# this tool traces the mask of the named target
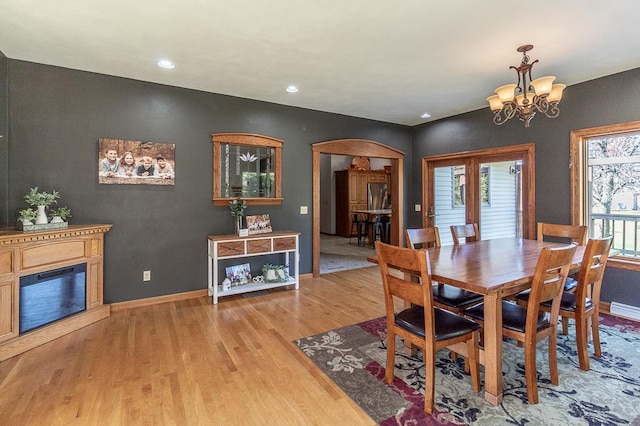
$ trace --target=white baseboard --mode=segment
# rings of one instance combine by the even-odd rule
[[[636,320],[640,321],[640,307],[628,305],[623,304],[619,302],[611,302],[610,309],[611,314]]]

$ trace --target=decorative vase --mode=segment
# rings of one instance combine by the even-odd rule
[[[23,225],[33,225],[33,222],[31,220],[27,219],[20,219],[20,221],[21,221]]]
[[[236,235],[239,235],[241,229],[243,228],[242,224],[242,216],[236,216],[235,227]]]
[[[46,224],[48,223],[48,219],[45,210],[45,206],[43,205],[38,205],[37,208],[37,214],[35,224]]]
[[[62,223],[65,221],[59,216],[53,216],[50,223]]]

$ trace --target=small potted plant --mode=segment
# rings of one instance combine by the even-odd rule
[[[36,219],[36,215],[37,215],[35,210],[29,208],[29,209],[20,210],[19,213],[19,218],[18,220],[22,222],[23,225],[32,225],[34,220]]]
[[[239,197],[229,202],[230,206],[231,213],[234,217],[236,221],[236,233],[240,234],[240,229],[243,229],[242,224],[242,218],[244,215],[244,210],[246,209],[247,205],[246,201]]]
[[[71,211],[68,207],[64,206],[62,206],[51,210],[49,214],[51,217],[51,223],[60,223],[65,222],[67,218],[71,217]]]
[[[36,206],[37,208],[36,224],[44,224],[48,223],[47,214],[46,216],[45,208],[50,205],[58,202],[56,201],[59,197],[59,193],[55,189],[52,193],[44,192],[38,192],[38,187],[34,187],[36,188],[31,188],[29,193],[24,197],[27,203],[32,206]]]

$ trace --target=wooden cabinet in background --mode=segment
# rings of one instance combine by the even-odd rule
[[[356,210],[365,210],[368,208],[367,197],[367,183],[387,183],[391,192],[390,181],[390,175],[383,170],[369,171],[360,171],[359,170],[341,170],[335,172],[336,196],[336,235],[345,237],[349,237],[351,226],[351,211]]]

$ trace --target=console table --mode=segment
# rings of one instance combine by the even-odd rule
[[[0,361],[11,357],[45,343],[109,316],[111,307],[103,304],[103,235],[113,226],[109,224],[101,225],[71,225],[65,228],[27,232],[17,231],[12,228],[0,229]],[[66,267],[77,264],[86,264],[86,310],[19,335],[20,277]]]
[[[218,297],[286,286],[295,286],[295,290],[299,288],[299,232],[287,231],[282,231],[263,234],[259,234],[246,237],[240,237],[236,235],[208,235],[208,293],[212,298],[213,304],[218,304]],[[225,259],[230,259],[269,255],[280,252],[284,257],[284,266],[289,269],[289,278],[286,282],[270,283],[250,283],[233,287],[223,291],[221,284],[226,275],[220,274],[219,261]],[[294,255],[293,265],[290,265],[290,255]],[[290,266],[294,266],[291,272]]]

